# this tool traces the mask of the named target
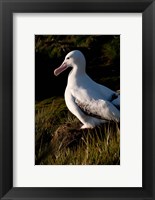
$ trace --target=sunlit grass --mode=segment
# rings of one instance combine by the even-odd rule
[[[36,143],[35,152],[36,164],[47,165],[116,165],[120,164],[120,133],[119,128],[117,124],[106,124],[100,127],[94,129],[82,130],[80,128],[81,125],[77,118],[72,115],[67,109],[63,98],[54,98],[45,100],[41,102],[36,104],[35,130],[35,145]]]

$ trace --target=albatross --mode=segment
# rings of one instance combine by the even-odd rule
[[[75,50],[68,53],[60,67],[59,67],[54,70],[54,75],[57,76],[66,69],[70,67],[72,68],[68,76],[68,80],[67,85],[65,91],[65,101],[66,105],[71,113],[77,117],[81,122],[83,124],[81,128],[84,129],[93,128],[108,121],[120,122],[120,98],[119,94],[104,86],[99,84],[94,81],[87,75],[85,70],[86,68],[86,60],[82,52],[78,50]]]

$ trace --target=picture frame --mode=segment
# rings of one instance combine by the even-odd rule
[[[101,0],[97,1],[93,0],[87,0],[83,1],[77,0],[73,2],[69,0],[60,0],[56,1],[52,0],[35,0],[31,1],[25,0],[0,0],[0,25],[1,29],[0,34],[0,60],[0,125],[0,181],[1,179],[0,188],[0,195],[1,199],[66,199],[70,198],[75,200],[88,198],[95,199],[151,199],[155,199],[155,175],[154,171],[155,161],[155,151],[154,147],[155,145],[154,132],[155,128],[153,122],[154,121],[155,105],[154,87],[155,71],[153,67],[155,63],[154,56],[153,58],[154,53],[155,41],[154,35],[155,27],[154,23],[155,17],[155,4],[154,0],[133,0],[135,1],[127,0]],[[83,13],[97,13],[101,12],[110,13],[142,13],[143,27],[142,34],[143,32],[143,39],[142,43],[143,47],[143,107],[142,109],[143,113],[143,128],[142,126],[143,134],[143,188],[87,188],[72,188],[74,187],[66,188],[29,188],[13,187],[13,109],[13,13],[52,13],[50,12],[59,13]]]

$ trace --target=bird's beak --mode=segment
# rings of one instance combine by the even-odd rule
[[[68,68],[66,67],[68,67],[66,63],[62,63],[62,65],[54,70],[54,75],[57,76],[62,72]]]

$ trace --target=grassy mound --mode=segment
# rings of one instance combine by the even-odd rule
[[[37,165],[116,165],[120,164],[120,133],[118,125],[113,123],[105,124],[99,127],[92,129],[80,130],[81,124],[78,119],[71,114],[66,107],[65,103],[63,98],[59,97],[53,97],[37,103],[36,102],[35,131],[35,161]]]

